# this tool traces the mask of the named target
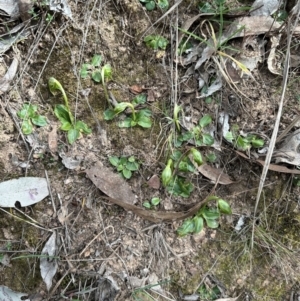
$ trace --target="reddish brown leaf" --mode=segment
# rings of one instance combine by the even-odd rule
[[[148,181],[149,188],[150,187],[154,189],[159,189],[160,187],[160,180],[158,176],[159,175],[153,175]]]
[[[154,102],[155,100],[155,94],[153,90],[151,88],[148,92],[147,97],[147,101],[150,102]]]
[[[203,175],[211,180],[215,183],[226,185],[228,185],[234,183],[227,174],[224,173],[223,169],[221,169],[215,168],[207,164],[204,164],[198,167],[198,171]]]
[[[50,150],[53,154],[57,152],[57,126],[55,123],[52,127],[52,131],[48,134],[48,145]]]
[[[94,166],[87,170],[86,169],[86,174],[95,185],[98,188],[108,195],[107,199],[113,203],[119,205],[125,209],[133,212],[137,215],[143,218],[156,223],[164,221],[171,222],[177,220],[181,220],[193,215],[197,213],[200,208],[206,203],[209,196],[205,198],[201,201],[197,203],[187,211],[181,212],[176,212],[172,211],[162,212],[149,210],[133,205],[135,198],[129,186],[119,175],[114,173],[107,168],[103,166],[100,162],[96,162]]]
[[[129,88],[130,92],[134,94],[138,94],[142,93],[144,89],[143,88],[143,87],[138,85],[134,85]]]
[[[285,173],[294,174],[300,174],[300,170],[296,169],[291,169],[287,167],[282,165],[270,164],[268,169],[273,171]],[[265,161],[261,160],[255,160],[253,161],[263,166],[265,165]],[[249,158],[244,154],[238,151],[236,151],[237,154],[246,159],[249,160]]]

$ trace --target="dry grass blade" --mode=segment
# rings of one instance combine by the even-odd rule
[[[276,119],[274,126],[274,128],[270,142],[267,155],[265,160],[265,164],[261,175],[256,200],[254,211],[254,218],[252,228],[252,232],[251,247],[253,250],[255,230],[257,211],[259,202],[264,185],[266,177],[270,164],[273,153],[275,146],[276,141],[281,117],[282,113],[285,95],[287,85],[288,77],[289,64],[291,39],[292,35],[291,28],[291,24],[290,19],[287,26],[288,37],[287,42],[287,48],[285,61],[284,68],[284,73],[282,85],[282,91]],[[297,23],[296,21],[294,27]]]

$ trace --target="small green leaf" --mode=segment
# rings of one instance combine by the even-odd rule
[[[206,115],[202,117],[199,122],[200,127],[203,128],[208,125],[212,122],[212,120],[211,116],[207,115]]]
[[[147,2],[145,6],[148,11],[150,11],[154,10],[155,6],[155,2],[153,1],[149,1],[148,4]]]
[[[151,204],[147,201],[143,203],[143,206],[148,209],[151,209]]]
[[[212,163],[214,163],[215,162],[217,158],[215,154],[216,153],[210,152],[212,153],[208,153],[206,156],[207,160]]]
[[[127,179],[130,179],[132,175],[132,172],[126,168],[125,167],[122,171],[123,176]]]
[[[124,111],[127,107],[131,107],[131,104],[127,102],[120,102],[122,103],[118,103],[114,108],[114,112],[117,114],[118,114]]]
[[[102,79],[101,76],[101,70],[97,70],[99,69],[95,70],[92,72],[92,78],[95,82],[100,83]]]
[[[156,206],[160,203],[160,199],[157,197],[153,197],[151,200],[151,204],[154,206]]]
[[[193,219],[195,227],[194,229],[194,233],[199,233],[203,230],[204,224],[203,218],[198,216],[195,216]]]
[[[22,132],[26,135],[28,135],[32,133],[33,131],[33,127],[31,122],[29,121],[31,120],[24,120],[22,123]]]
[[[17,114],[21,119],[27,119],[35,117],[37,110],[37,106],[35,105],[28,104],[24,104],[22,108]]]
[[[119,172],[123,170],[124,168],[124,166],[120,164],[117,166],[117,171]]]
[[[72,129],[73,127],[71,123],[67,121],[63,122],[60,128],[60,129],[64,131],[68,131]]]
[[[119,122],[118,125],[120,128],[127,128],[132,127],[132,119],[129,117],[126,118],[122,121]]]
[[[252,140],[251,143],[253,147],[258,148],[263,147],[264,143],[264,141],[265,140],[256,138]]]
[[[126,164],[126,168],[131,171],[135,171],[138,170],[139,166],[140,165],[136,162],[127,162]]]
[[[135,157],[134,156],[130,156],[128,159],[129,162],[135,162]]]
[[[218,220],[212,219],[206,219],[206,222],[208,227],[213,229],[218,228],[219,224]]]
[[[102,72],[104,76],[104,80],[108,80],[112,78],[112,70],[110,65],[109,64],[105,64],[107,65],[104,65],[101,72]]]
[[[69,130],[68,133],[68,140],[70,144],[72,144],[78,139],[80,134],[79,130],[73,128]]]
[[[183,160],[181,160],[178,166],[179,170],[185,172],[193,172],[195,171],[195,167],[194,166],[189,159],[190,158],[186,158]]]
[[[232,142],[234,138],[233,133],[230,131],[228,131],[225,135],[224,137],[227,141]]]
[[[195,225],[193,220],[189,218],[190,219],[186,219],[183,223],[177,230],[178,235],[181,236],[181,237],[193,232],[194,232],[195,228]]]
[[[138,111],[136,115],[137,115],[137,118],[146,117],[151,117],[152,113],[151,110],[147,109],[142,109]]]
[[[95,67],[99,67],[101,63],[102,59],[101,55],[94,55],[92,59],[92,60],[91,64]]]
[[[218,202],[218,207],[221,213],[228,214],[232,214],[232,211],[230,206],[229,203],[228,203],[224,200],[223,199],[219,199]]]
[[[139,117],[137,121],[137,124],[144,128],[151,128],[152,124],[152,122],[150,118],[145,116],[143,117]]]
[[[211,208],[204,208],[203,212],[202,213],[203,217],[207,220],[208,219],[218,219],[220,217],[220,213],[219,210]]]
[[[181,196],[186,198],[189,197],[194,188],[194,186],[189,182],[185,180],[185,178],[178,176],[174,179],[176,180],[172,179],[166,188],[169,193],[174,195]]]
[[[75,128],[76,129],[86,134],[90,134],[92,131],[87,125],[87,124],[82,121],[76,121]]]
[[[251,146],[250,142],[247,141],[247,139],[242,137],[243,136],[238,136],[237,140],[236,141],[236,147],[241,150],[245,151],[251,148]]]
[[[213,144],[214,142],[214,138],[209,134],[204,134],[202,135],[203,143],[204,145],[208,145],[209,146]]]
[[[167,46],[168,42],[168,40],[163,37],[159,35],[149,35],[144,38],[144,42],[145,42],[147,46],[155,50],[160,49],[161,49],[165,50]]]
[[[165,188],[168,185],[172,178],[172,173],[171,166],[173,161],[171,160],[173,159],[169,159],[167,165],[163,171],[161,176],[163,185]]]
[[[134,106],[141,104],[142,104],[146,103],[147,97],[145,94],[139,94],[141,95],[137,95],[131,102]]]
[[[113,109],[108,109],[104,111],[104,119],[107,120],[111,120],[117,115]]]
[[[38,126],[42,127],[46,125],[47,125],[47,120],[45,116],[37,115],[31,119],[33,124],[34,124]]]
[[[201,154],[197,149],[193,148],[190,149],[190,150],[193,156],[194,161],[199,165],[202,165],[203,163],[202,155]]]
[[[158,1],[157,5],[162,9],[164,9],[162,10],[168,9],[169,5],[168,0],[158,0]]]
[[[109,159],[110,163],[114,166],[117,167],[119,165],[120,159],[116,156],[110,156]]]
[[[80,76],[82,79],[86,79],[88,77],[90,65],[88,64],[83,64],[81,69],[80,72]]]
[[[70,114],[65,106],[61,104],[55,106],[54,112],[56,116],[60,121],[62,123],[63,123],[67,122],[72,123],[71,121]]]

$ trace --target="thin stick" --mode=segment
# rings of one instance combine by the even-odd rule
[[[285,95],[287,85],[289,68],[290,52],[291,36],[292,38],[290,19],[288,22],[287,30],[288,34],[287,47],[285,62],[284,68],[284,72],[282,86],[283,86],[277,115],[275,123],[274,128],[270,142],[268,152],[265,160],[265,164],[262,172],[258,189],[254,211],[254,218],[252,226],[251,249],[253,249],[254,243],[254,238],[255,226],[257,218],[257,212],[258,206],[266,177],[275,146],[277,136],[281,117],[282,113]]]
[[[48,176],[47,170],[43,171],[45,172],[47,183],[48,188],[52,204],[55,214],[55,218],[57,214],[56,208],[53,197],[51,189],[50,182]]]

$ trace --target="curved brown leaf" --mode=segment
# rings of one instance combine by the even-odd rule
[[[129,211],[133,212],[137,215],[152,222],[157,223],[164,221],[169,222],[177,220],[181,220],[193,215],[204,205],[207,200],[208,196],[204,200],[200,201],[187,211],[179,212],[170,211],[166,212],[152,211],[144,209],[133,204],[135,200],[135,197],[131,190],[129,186],[118,174],[114,173],[109,169],[103,166],[100,162],[95,162],[97,163],[86,171],[87,176],[94,184],[98,188],[103,192],[108,195],[107,199],[113,203],[118,205]]]

